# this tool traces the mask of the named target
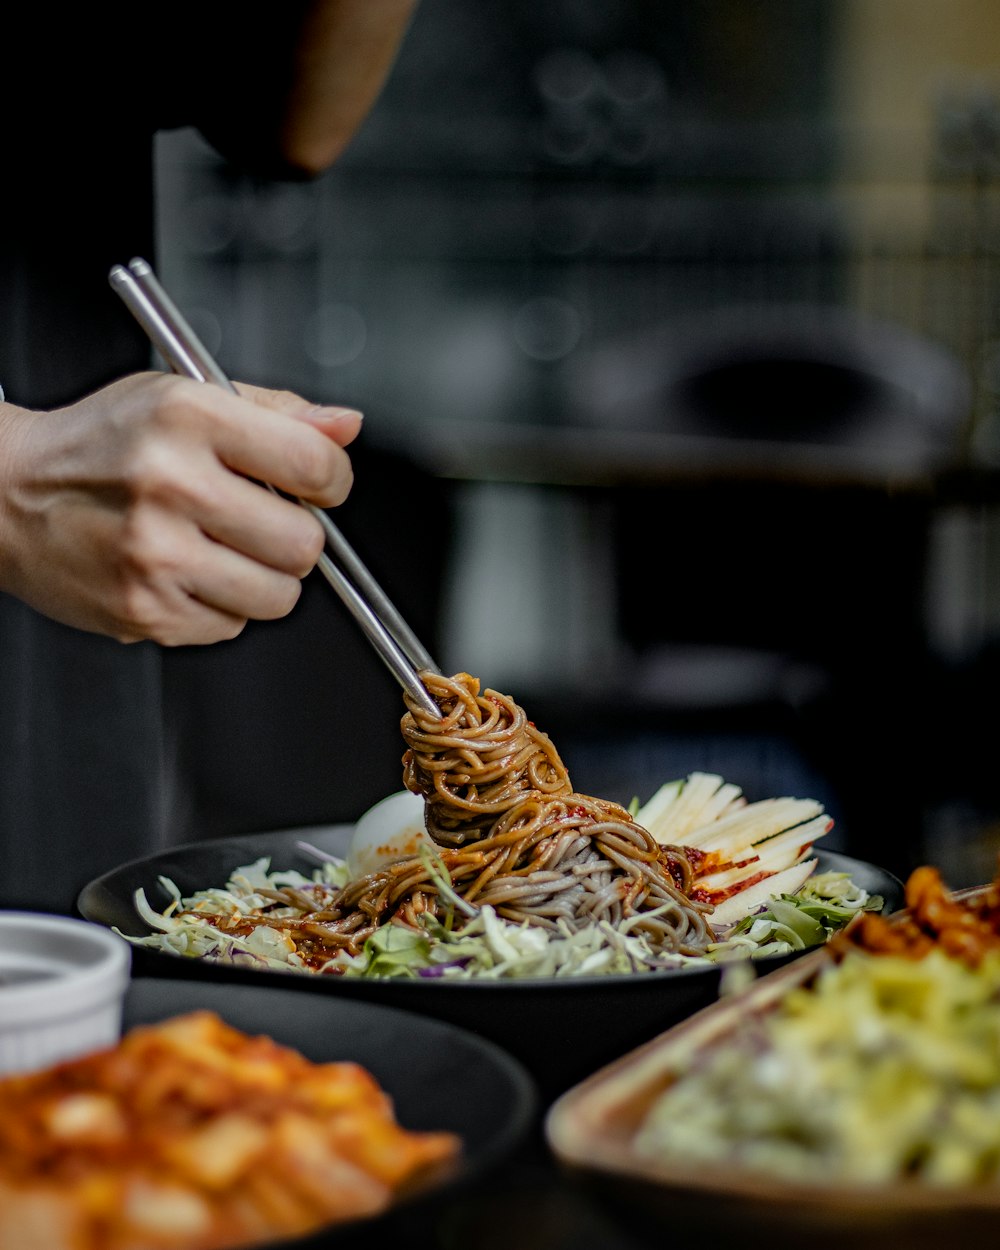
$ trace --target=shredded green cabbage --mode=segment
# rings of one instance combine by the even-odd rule
[[[881,911],[885,903],[881,896],[868,894],[844,872],[827,872],[811,876],[796,895],[783,894],[769,900],[765,906],[737,923],[723,942],[712,945],[709,949],[710,957],[720,959],[746,954],[755,958],[784,955],[824,943],[829,937],[847,924],[860,911]]]
[[[726,939],[709,947],[703,956],[656,953],[642,932],[630,930],[629,921],[617,927],[601,922],[575,932],[562,922],[553,930],[501,919],[489,905],[474,909],[452,889],[445,866],[436,858],[431,865],[440,894],[453,906],[444,923],[422,915],[419,930],[388,922],[369,937],[358,955],[339,951],[318,969],[308,967],[279,925],[282,917],[297,918],[303,911],[281,905],[259,891],[289,886],[306,891],[317,886],[331,892],[347,883],[347,866],[340,860],[325,861],[309,878],[296,871],[272,871],[267,856],[235,870],[224,886],[206,888],[185,899],[173,881],[160,877],[160,884],[172,901],[158,912],[140,889],[135,893],[135,909],[154,932],[145,936],[122,935],[132,943],[191,958],[355,977],[437,977],[448,980],[599,976],[649,972],[670,968],[705,966],[738,958],[785,954],[822,941],[861,909],[880,909],[883,901],[854,885],[845,873],[825,873],[810,879],[800,894],[772,900],[766,909],[740,923]],[[211,918],[248,916],[265,910],[272,924],[254,927],[246,936],[220,931]]]

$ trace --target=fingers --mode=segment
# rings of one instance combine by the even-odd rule
[[[210,553],[204,548],[175,576],[133,582],[123,610],[124,633],[140,638],[151,638],[165,646],[200,644],[232,639],[242,631],[249,620],[277,620],[291,613],[301,594],[302,584],[297,577],[277,572],[243,557],[219,544]]]
[[[105,633],[122,643],[128,644],[150,640],[166,647],[209,645],[232,640],[241,635],[249,620],[241,615],[230,615],[202,604],[190,597],[183,603],[183,610],[162,615],[162,624],[130,615],[109,627],[102,624],[95,627],[94,632]]]
[[[266,481],[285,492],[325,507],[344,501],[354,478],[344,447],[360,432],[361,414],[350,409],[318,407],[290,392],[239,385],[240,396],[196,383],[187,385],[173,401],[194,407],[190,417],[207,431],[213,457],[190,458],[174,487],[158,495],[172,521],[182,517],[197,528],[199,541],[188,542],[184,554],[175,539],[171,555],[157,567],[156,543],[143,534],[136,545],[142,552],[133,584],[137,591],[128,608],[131,619],[143,619],[138,632],[170,645],[174,639],[205,642],[234,637],[249,619],[270,620],[286,616],[299,600],[302,579],[312,570],[323,548],[324,534],[317,520],[295,503],[265,490],[257,482]],[[155,521],[151,529],[164,536],[170,527],[149,512]],[[219,464],[231,471],[218,473]]]
[[[264,565],[297,578],[304,578],[316,564],[324,544],[324,534],[318,521],[298,504],[268,492],[261,486],[243,477],[228,473],[225,477],[207,477],[200,482],[190,481],[186,484],[187,500],[178,508],[194,521],[209,539]]]
[[[281,573],[257,562],[243,558],[231,549],[218,545],[211,555],[186,570],[184,579],[191,597],[205,607],[224,617],[232,619],[277,620],[289,614],[298,602],[302,588],[301,580],[293,575]]]
[[[275,620],[291,612],[301,594],[300,575],[275,568],[211,538],[172,511],[147,508],[131,517],[125,534],[117,546],[119,553],[114,633],[123,641],[149,638],[165,645],[200,644],[234,638],[249,620]],[[303,515],[301,508],[287,503],[282,506]]]
[[[240,395],[260,405],[312,424],[340,446],[345,447],[354,441],[360,431],[364,415],[356,410],[348,407],[311,404],[293,392],[264,388],[242,383],[235,383],[236,388]]]
[[[269,484],[325,508],[343,504],[354,482],[350,460],[337,438],[347,442],[358,434],[361,415],[346,409],[319,409],[291,393],[247,388],[247,393],[268,398],[266,403],[182,379],[175,379],[176,387],[164,394],[165,419],[172,425],[192,424],[223,464],[235,472]]]
[[[247,387],[239,394],[171,375],[147,374],[127,377],[67,407],[43,414],[17,410],[3,433],[4,509],[0,519],[0,586],[56,620],[128,641],[146,638],[168,645],[201,644],[236,637],[249,619],[272,620],[291,612],[301,593],[301,579],[313,568],[323,548],[324,534],[316,518],[285,494],[331,508],[347,497],[354,477],[345,447],[358,433],[361,417],[350,409],[320,408],[291,393]],[[273,484],[284,495],[269,492],[261,483]]]

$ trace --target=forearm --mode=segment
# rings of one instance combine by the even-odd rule
[[[381,91],[393,63],[417,0],[320,0],[309,12],[296,53],[296,68],[282,133],[283,156],[291,165],[310,173],[322,172],[340,155],[370,110]]]
[[[343,151],[374,104],[388,76],[418,0],[313,0],[300,6],[298,17],[286,9],[280,32],[266,28],[242,31],[236,64],[247,70],[245,82],[231,84],[217,76],[212,79],[215,94],[198,121],[203,133],[223,155],[255,172],[286,177],[312,177],[324,171]]]

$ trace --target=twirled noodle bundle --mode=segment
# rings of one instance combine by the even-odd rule
[[[465,673],[450,679],[426,672],[421,677],[443,713],[437,720],[407,699],[408,712],[400,723],[407,750],[404,756],[404,785],[426,799],[425,825],[430,836],[440,845],[459,845],[486,836],[497,820],[528,792],[554,796],[571,794],[572,788],[566,769],[551,739],[529,722],[523,709],[510,698],[489,689],[481,696],[479,681]]]
[[[690,954],[701,952],[712,937],[705,916],[712,909],[687,897],[692,871],[681,847],[661,846],[617,804],[575,793],[555,747],[512,700],[489,689],[480,696],[478,680],[464,673],[450,679],[425,672],[422,679],[444,715],[438,721],[411,704],[402,721],[405,785],[426,798],[426,830],[440,848],[437,857],[450,880],[450,890],[469,911],[488,904],[504,919],[571,931],[599,922],[643,932],[657,951]],[[424,856],[396,862],[345,886],[331,909],[311,919],[338,931],[350,948],[390,917],[415,925],[423,912],[442,915],[454,902],[442,897],[440,870]]]

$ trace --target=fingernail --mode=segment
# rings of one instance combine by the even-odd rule
[[[364,414],[357,410],[351,408],[330,406],[320,406],[315,409],[317,414],[327,419],[335,419],[339,420],[346,419],[356,420],[360,423],[364,418]]]

